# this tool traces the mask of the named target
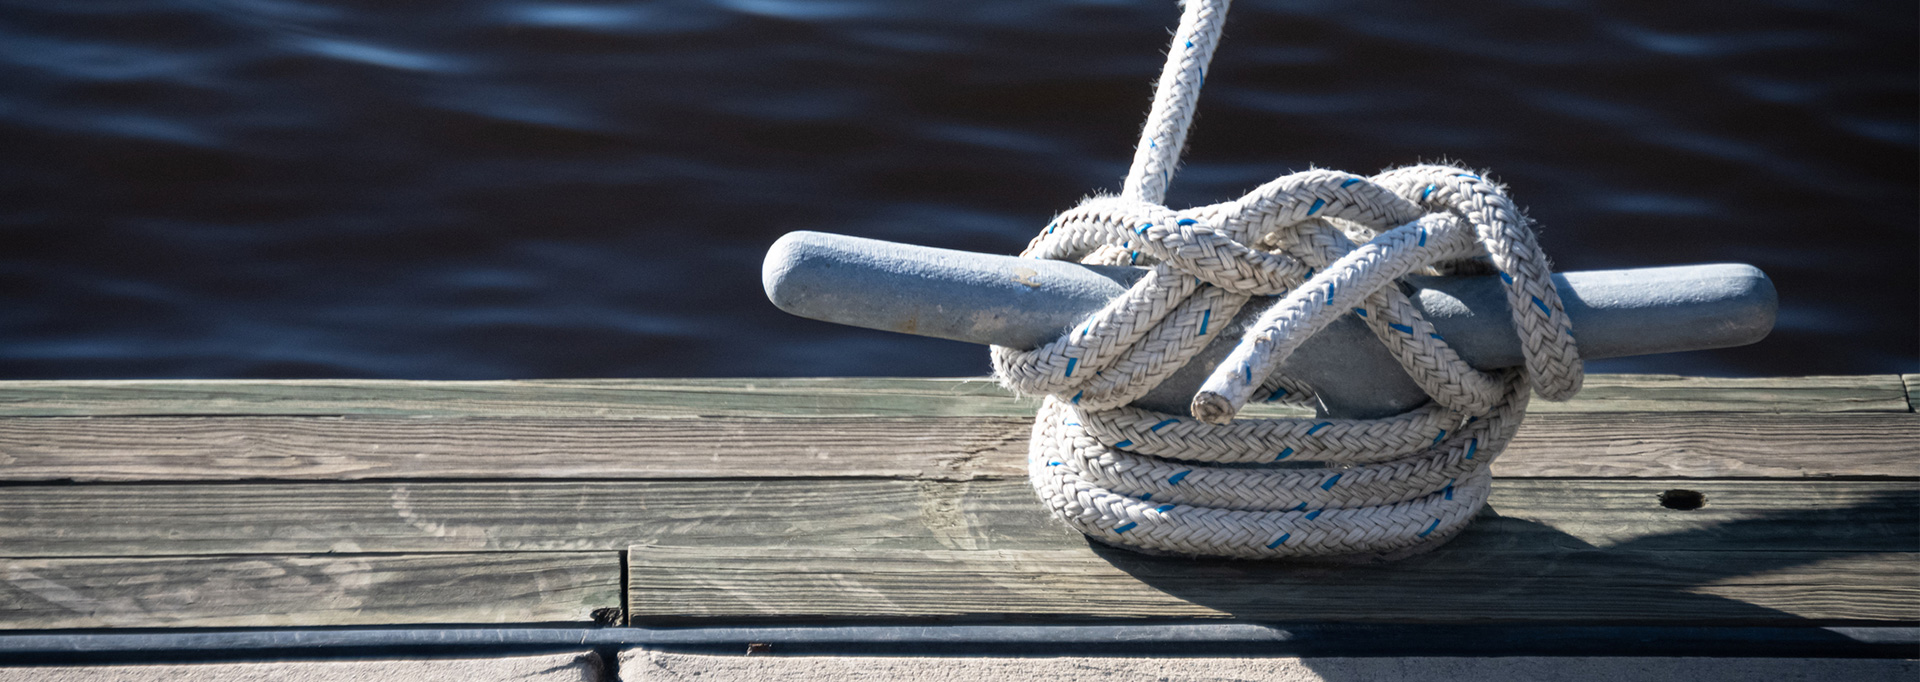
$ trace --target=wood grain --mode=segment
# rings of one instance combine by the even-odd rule
[[[1031,415],[1037,402],[1013,398],[989,379],[831,378],[785,379],[677,379],[504,381],[242,380],[0,381],[0,416],[349,415],[653,418],[683,416],[1018,416]],[[1781,378],[1716,378],[1661,375],[1591,375],[1580,397],[1563,404],[1535,401],[1536,412],[1705,411],[1726,412],[1910,412],[1905,388],[1899,375],[1832,376]]]
[[[516,553],[352,556],[346,555],[19,559],[0,559],[0,629],[175,627],[288,627],[408,624],[589,623],[592,609],[621,605],[619,554],[601,553]]]
[[[1656,411],[1679,412],[1899,412],[1911,410],[1902,406],[1905,391],[1897,375],[1727,378],[1645,374],[1589,374],[1579,395],[1573,400],[1558,404],[1535,398],[1529,408],[1532,413],[1583,412],[1637,412]]]
[[[1530,414],[1506,452],[1493,465],[1495,475],[1510,477],[1627,477],[1639,478],[1804,477],[1859,476],[1920,477],[1920,416],[1911,413],[1789,414],[1648,412],[1599,413],[1554,413]]]
[[[1018,400],[987,379],[800,378],[796,379],[561,380],[513,381],[273,380],[0,381],[0,416],[177,415],[343,415],[644,418],[714,416],[1014,416],[1033,413],[1038,401]]]
[[[0,417],[0,481],[188,481],[543,478],[568,479],[867,476],[962,480],[977,477],[1023,477],[1031,417],[630,419],[307,417]],[[1920,476],[1920,416],[1911,413],[1767,414],[1739,413],[1548,413],[1531,416],[1494,470],[1501,477],[1737,477]]]
[[[462,382],[338,381],[0,381],[0,629],[587,622],[591,609],[619,605],[624,590],[648,623],[854,619],[1068,620],[1190,617],[1300,621],[1778,624],[1920,622],[1920,424],[1908,398],[1918,375],[1741,380],[1597,374],[1576,401],[1540,403],[1496,469],[1491,506],[1459,539],[1431,554],[1384,567],[1155,559],[1095,546],[1042,513],[1023,477],[1032,400],[1016,400],[986,379],[767,379]],[[1679,487],[1705,494],[1706,507],[1687,512],[1660,507],[1659,493]],[[631,551],[631,584],[621,585],[620,553]]]
[[[1480,546],[1484,537],[1459,539],[1435,552],[1386,566],[1330,566],[1157,558],[1080,544],[1033,550],[860,550],[848,548],[635,547],[630,555],[632,616],[636,624],[826,619],[1071,620],[1142,618],[1231,618],[1288,622],[1511,623],[1786,625],[1866,621],[1920,621],[1920,562],[1913,553],[1865,554],[1717,550],[1657,551],[1536,546],[1514,549]]]
[[[624,419],[299,417],[0,418],[0,481],[341,480],[425,478],[674,478],[834,476],[965,478],[977,476],[1024,476],[1024,455],[1032,417],[848,418],[750,418]]]
[[[825,479],[595,482],[457,482],[314,484],[17,486],[0,488],[0,557],[33,557],[432,552],[621,551],[640,544],[867,549],[1045,549],[1078,536],[1046,515],[1023,479],[952,482],[849,478]],[[1469,531],[1522,545],[1536,538],[1567,546],[1613,546],[1628,543],[1650,550],[1688,550],[1706,546],[1817,552],[1920,552],[1920,483],[1909,481],[1715,481],[1515,479],[1496,481],[1491,508]],[[1704,493],[1706,507],[1685,512],[1660,507],[1658,496],[1673,487]]]

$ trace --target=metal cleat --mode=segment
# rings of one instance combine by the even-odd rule
[[[763,266],[763,286],[771,302],[789,314],[846,325],[1029,350],[1049,342],[1123,292],[1147,271],[1141,267],[1088,265],[932,248],[815,232],[791,232],[770,248]],[[1706,264],[1638,269],[1572,272],[1553,275],[1585,360],[1730,347],[1756,343],[1771,331],[1777,311],[1777,293],[1760,269],[1744,264]],[[1429,400],[1363,322],[1349,314],[1303,343],[1279,369],[1315,389],[1323,416],[1376,419],[1414,409]],[[1410,276],[1403,279],[1412,301],[1465,362],[1483,371],[1522,365],[1521,351],[1498,277]],[[1277,298],[1263,297],[1252,300],[1207,348],[1135,406],[1183,415],[1208,372],[1239,342],[1242,330]]]

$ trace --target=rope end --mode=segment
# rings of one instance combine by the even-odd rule
[[[1197,393],[1189,409],[1196,420],[1211,424],[1223,425],[1231,422],[1236,414],[1236,410],[1230,400],[1216,393],[1208,392]]]

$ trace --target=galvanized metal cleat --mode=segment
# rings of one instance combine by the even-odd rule
[[[763,286],[771,302],[790,314],[846,325],[1029,350],[1049,342],[1127,290],[1147,269],[1127,266],[1098,266],[942,249],[815,232],[793,232],[776,241],[763,264]],[[1554,277],[1585,360],[1730,347],[1755,343],[1770,333],[1777,313],[1777,295],[1769,279],[1758,268],[1743,264],[1706,264],[1670,267],[1561,273]],[[1429,400],[1363,322],[1350,314],[1306,341],[1279,370],[1315,389],[1323,416],[1346,418],[1377,418],[1405,412]],[[1410,298],[1465,362],[1481,370],[1519,366],[1524,361],[1498,277],[1412,276],[1403,278]],[[1263,296],[1248,304],[1211,345],[1134,405],[1168,413],[1187,414],[1193,396],[1212,369],[1238,343],[1242,329],[1277,299]]]

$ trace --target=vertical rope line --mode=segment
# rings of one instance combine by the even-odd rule
[[[1136,149],[1132,165],[1123,186],[1122,197],[1152,203],[1163,203],[1169,182],[1181,155],[1209,64],[1219,40],[1231,0],[1186,0],[1183,15],[1174,35],[1167,60],[1157,86],[1155,97]]]

